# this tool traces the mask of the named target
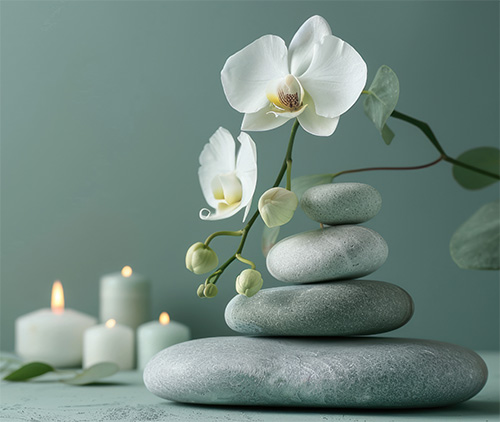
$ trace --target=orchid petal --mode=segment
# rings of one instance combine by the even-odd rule
[[[299,79],[304,88],[314,100],[317,115],[325,117],[337,117],[344,113],[355,103],[366,83],[367,73],[366,64],[354,48],[342,40],[332,35],[324,37],[321,44],[315,46],[311,64],[307,70]]]
[[[228,58],[221,72],[221,78],[224,91],[228,101],[233,108],[242,113],[254,113],[266,106],[268,102],[266,95],[266,87],[269,81],[284,77],[289,73],[287,59],[288,53],[285,43],[279,36],[267,35],[258,39]]]
[[[238,154],[236,165],[236,172],[237,176],[241,182],[242,190],[241,207],[246,207],[243,219],[244,222],[250,210],[252,199],[255,191],[257,180],[257,158],[256,145],[250,136],[246,132],[241,132],[237,139],[241,145]]]
[[[212,213],[209,209],[205,208],[199,211],[199,216],[202,220],[206,220],[213,221],[228,218],[232,216],[238,212],[242,208],[240,204],[228,205],[224,203],[220,202],[216,208],[216,212]]]
[[[313,16],[306,21],[298,30],[290,43],[289,50],[289,60],[291,73],[300,77],[309,67],[312,61],[314,45],[321,43],[324,36],[332,34],[330,27],[326,20],[320,16]]]
[[[316,114],[315,105],[308,93],[306,92],[304,100],[308,105],[302,114],[300,114],[297,118],[302,128],[309,133],[318,136],[330,136],[335,131],[340,117],[335,117],[331,118],[320,116]]]
[[[269,112],[273,109],[270,107],[266,107],[254,113],[249,113],[245,114],[242,123],[241,129],[249,131],[264,131],[273,129],[281,126],[286,123],[289,119],[289,117],[285,117],[281,115],[276,115]]]

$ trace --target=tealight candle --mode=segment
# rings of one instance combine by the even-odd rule
[[[144,369],[148,361],[157,353],[165,348],[181,342],[187,341],[191,339],[190,328],[176,321],[171,321],[168,313],[164,312],[160,314],[159,321],[153,321],[142,325],[138,328],[137,335],[138,365],[139,369]]]
[[[123,370],[133,369],[134,365],[134,332],[130,327],[117,324],[114,319],[110,319],[106,323],[92,327],[85,331],[83,345],[83,364],[84,368],[88,367],[101,362],[114,362]]]
[[[100,321],[104,322],[110,319],[114,319],[120,324],[126,325],[135,329],[141,324],[149,320],[150,316],[150,283],[147,278],[139,274],[133,272],[131,266],[125,266],[120,273],[114,273],[102,277],[100,284]]]
[[[16,353],[24,359],[32,361],[41,361],[56,367],[76,367],[82,364],[82,350],[83,334],[86,329],[96,324],[96,318],[71,309],[64,309],[64,293],[60,280],[53,283],[51,302],[51,309],[43,309],[29,313],[16,319],[15,328],[15,345]]]

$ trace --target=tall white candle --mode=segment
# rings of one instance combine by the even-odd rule
[[[82,352],[83,334],[86,329],[96,324],[96,318],[71,309],[64,309],[64,295],[62,285],[58,280],[53,285],[52,292],[51,309],[41,309],[17,318],[15,325],[15,348],[18,355],[28,361],[41,361],[56,367],[77,367],[82,365]]]
[[[101,362],[114,362],[123,370],[134,369],[134,332],[130,327],[117,324],[115,320],[109,319],[106,323],[92,327],[85,331],[84,335],[83,350],[83,364],[84,368],[88,367]]]
[[[150,319],[150,281],[145,277],[132,271],[131,267],[125,266],[120,273],[114,273],[102,277],[100,284],[100,321],[104,322],[110,319],[114,319],[120,324],[126,325],[134,329]]]
[[[171,321],[169,315],[164,311],[160,316],[159,321],[154,321],[143,324],[138,328],[137,335],[138,367],[143,370],[148,361],[157,353],[165,348],[181,342],[187,341],[191,339],[190,328],[176,321]]]

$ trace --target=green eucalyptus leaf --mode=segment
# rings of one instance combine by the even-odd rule
[[[291,190],[296,194],[299,201],[306,190],[311,187],[323,184],[331,183],[333,179],[333,174],[317,174],[311,175],[302,176],[295,178],[291,180]]]
[[[9,381],[24,381],[32,378],[37,377],[46,373],[55,371],[55,368],[47,364],[40,362],[32,362],[22,366],[16,370],[7,375],[2,379]]]
[[[500,201],[494,201],[483,206],[461,225],[453,235],[450,242],[450,252],[453,259],[459,267],[465,269],[488,270],[496,270],[500,269],[500,254],[499,250],[500,236]]]
[[[270,228],[264,225],[261,242],[261,248],[265,257],[269,253],[270,249],[275,245],[280,231],[280,226]]]
[[[384,141],[389,145],[394,137],[394,132],[385,124],[397,105],[399,95],[399,80],[393,70],[384,64],[378,70],[371,85],[367,91],[367,96],[364,102],[364,110],[366,114],[372,121],[381,134]]]
[[[457,159],[459,161],[482,169],[493,173],[498,174],[500,167],[500,150],[495,147],[479,147],[467,151],[460,155]],[[452,172],[455,179],[461,186],[467,189],[474,190],[483,188],[498,181],[498,179],[483,175],[456,165],[453,165]]]
[[[108,362],[101,362],[83,370],[84,371],[80,372],[75,376],[71,378],[63,380],[64,383],[74,385],[84,385],[93,383],[98,380],[102,378],[110,376],[114,374],[119,371],[119,367],[116,363]]]

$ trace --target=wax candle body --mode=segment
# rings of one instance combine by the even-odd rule
[[[110,319],[114,319],[119,324],[126,325],[134,329],[150,319],[150,283],[147,278],[139,274],[134,273],[127,277],[124,276],[120,273],[114,273],[102,277],[100,284],[100,321],[104,322]]]
[[[55,313],[49,309],[42,309],[17,318],[15,328],[15,343],[16,353],[24,359],[31,361],[41,361],[57,367],[77,367],[82,365],[82,348],[84,331],[97,323],[96,319],[90,316],[71,309],[66,309],[59,313]]]
[[[168,324],[164,325],[157,321],[153,321],[142,325],[138,328],[137,335],[138,365],[139,369],[144,369],[148,361],[157,353],[165,348],[181,342],[187,341],[191,339],[190,329],[186,326],[175,321],[170,321]]]
[[[90,328],[85,331],[83,345],[83,364],[84,368],[88,367],[101,362],[115,362],[122,370],[134,369],[134,332],[130,327],[117,324],[112,327],[102,324]]]

